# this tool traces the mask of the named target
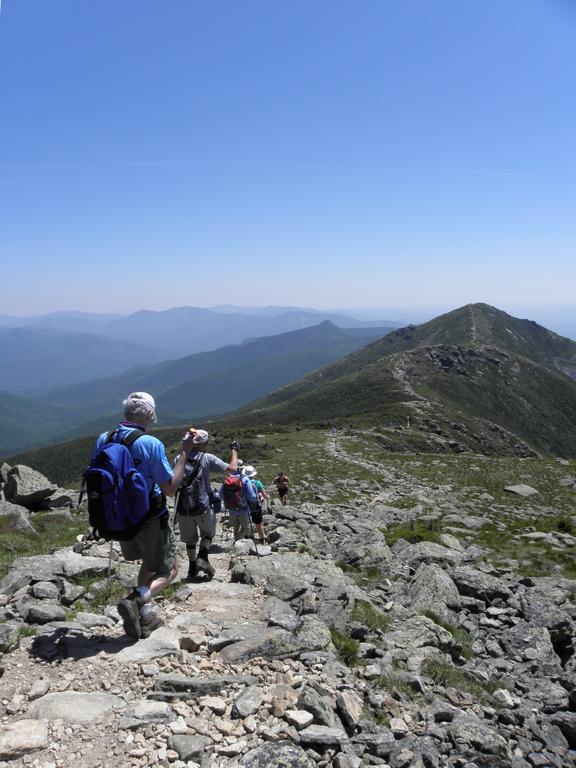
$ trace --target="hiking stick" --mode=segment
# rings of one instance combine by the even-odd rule
[[[109,596],[109,591],[111,575],[111,565],[113,549],[113,542],[111,539],[110,543],[108,560],[107,577],[105,592],[106,600]]]
[[[253,525],[251,512],[248,504],[247,503],[247,508],[250,525],[251,533],[251,537],[253,541],[255,547],[257,558],[260,558],[260,554],[258,548],[258,547],[254,533],[254,529]]]

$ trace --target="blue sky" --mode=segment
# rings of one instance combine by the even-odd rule
[[[0,21],[0,252],[4,287],[0,313],[29,314],[67,309],[105,312],[217,304],[288,304],[319,307],[455,307],[471,301],[485,301],[511,311],[540,306],[575,306],[576,140],[576,2],[564,0],[178,0],[162,3],[144,0],[3,0]]]

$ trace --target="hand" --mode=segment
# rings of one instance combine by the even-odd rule
[[[238,451],[240,447],[240,443],[235,440],[234,440],[230,442],[229,446],[231,450],[235,450]]]
[[[195,432],[188,431],[182,438],[182,444],[181,451],[187,455],[194,450],[194,445],[193,440]]]

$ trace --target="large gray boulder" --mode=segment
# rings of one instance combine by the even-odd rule
[[[427,564],[422,563],[413,577],[411,587],[411,599],[412,607],[418,611],[431,610],[441,615],[445,613],[446,608],[459,610],[461,606],[460,594],[454,582],[442,568],[436,563]]]
[[[24,465],[15,465],[9,470],[7,480],[4,489],[6,499],[16,504],[20,504],[28,508],[33,508],[38,505],[57,490],[57,486],[49,481],[45,476],[33,469]]]
[[[4,500],[0,500],[0,533],[8,533],[15,532],[26,533],[36,535],[37,533],[30,521],[28,510],[23,506],[12,503]]]
[[[125,702],[119,697],[102,692],[90,693],[71,691],[59,693],[51,693],[32,702],[28,712],[30,718],[38,720],[63,720],[67,722],[92,722],[100,720],[108,714],[116,710],[126,708]]]
[[[452,572],[451,576],[458,589],[460,594],[484,601],[489,602],[498,598],[505,600],[511,598],[511,591],[500,579],[467,566],[456,567]]]

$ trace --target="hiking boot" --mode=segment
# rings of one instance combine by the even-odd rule
[[[144,617],[140,616],[141,635],[142,639],[146,639],[151,635],[153,631],[160,627],[164,625],[164,620],[157,614],[150,613],[148,616]]]
[[[196,560],[189,562],[189,566],[188,570],[187,579],[188,582],[192,581],[196,579],[198,575],[198,565]]]
[[[126,597],[120,600],[117,606],[117,610],[123,621],[124,632],[131,637],[137,639],[141,638],[140,606],[145,603],[142,598],[136,590]]]
[[[205,548],[200,548],[196,561],[197,569],[203,571],[207,575],[209,580],[210,580],[214,577],[215,571],[213,567],[209,562],[208,557],[208,550]]]

